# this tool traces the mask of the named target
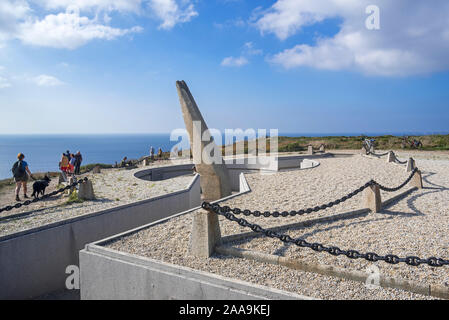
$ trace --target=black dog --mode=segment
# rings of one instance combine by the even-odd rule
[[[43,195],[45,194],[45,190],[48,186],[51,180],[48,176],[45,176],[43,180],[39,180],[33,183],[33,191],[32,196],[36,198],[38,197],[40,193]]]

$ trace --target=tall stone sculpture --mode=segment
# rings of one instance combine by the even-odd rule
[[[213,201],[227,196],[231,194],[231,185],[228,171],[223,161],[220,148],[219,154],[214,154],[214,162],[207,161],[203,161],[203,152],[207,146],[207,152],[212,144],[214,150],[219,150],[208,133],[208,128],[188,87],[184,81],[177,81],[176,84],[181,106],[186,129],[189,135],[191,149],[197,173],[199,173],[203,199],[207,201]],[[221,235],[218,217],[215,213],[201,209],[196,212],[193,218],[192,231],[190,241],[190,253],[196,257],[207,258],[211,256],[214,250],[215,246],[221,242]],[[210,138],[203,141],[203,136]]]
[[[181,106],[186,129],[189,135],[191,150],[193,153],[193,159],[197,171],[201,177],[201,186],[204,200],[211,201],[225,197],[231,194],[231,185],[228,171],[223,161],[221,154],[214,155],[214,163],[209,163],[202,158],[203,152],[206,145],[210,150],[210,144],[214,143],[211,137],[208,141],[202,141],[205,133],[208,128],[190,91],[185,81],[177,81],[176,84]],[[201,132],[195,132],[197,130]],[[217,150],[218,148],[213,149]]]

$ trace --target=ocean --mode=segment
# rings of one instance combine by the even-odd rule
[[[170,134],[105,134],[103,135],[0,135],[0,179],[10,178],[12,175],[11,170],[12,166],[17,159],[17,154],[21,152],[25,154],[25,158],[32,172],[37,172],[58,171],[58,165],[62,153],[68,150],[72,153],[76,153],[79,149],[83,157],[83,165],[93,163],[98,163],[113,164],[122,160],[125,156],[129,159],[136,159],[149,154],[150,146],[153,146],[156,153],[159,147],[164,151],[168,151],[179,142],[170,140]],[[182,148],[188,148],[188,144]]]
[[[12,176],[11,172],[11,168],[16,159],[18,153],[21,152],[25,154],[27,162],[32,172],[37,172],[58,171],[58,164],[62,153],[69,149],[72,154],[81,151],[83,158],[83,164],[98,163],[113,164],[122,160],[125,155],[129,159],[137,159],[144,155],[148,155],[150,146],[154,146],[156,153],[160,146],[164,151],[168,151],[181,140],[177,141],[170,141],[170,134],[107,134],[85,135],[40,135],[36,134],[30,135],[0,135],[0,179],[10,178]],[[280,133],[279,136],[289,136],[293,137],[302,136],[358,136],[362,133],[348,133],[344,134],[324,133],[319,134],[315,133]],[[182,137],[184,142],[179,149],[184,149],[189,148],[187,136]],[[371,133],[365,135],[370,136],[382,135],[382,133]],[[394,135],[402,135],[405,133],[387,133]],[[223,144],[225,141],[223,137]]]

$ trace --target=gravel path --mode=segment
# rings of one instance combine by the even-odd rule
[[[417,191],[392,205],[378,214],[369,214],[365,217],[285,231],[293,237],[302,237],[308,241],[339,246],[343,249],[353,249],[363,252],[373,251],[380,254],[415,255],[425,257],[436,256],[449,259],[449,239],[447,235],[449,224],[449,216],[446,206],[449,199],[449,160],[425,160],[423,155],[416,163],[423,172],[425,189]],[[107,246],[123,251],[263,285],[324,299],[430,299],[428,297],[410,293],[402,290],[381,288],[368,290],[362,283],[309,273],[247,260],[216,255],[211,259],[198,259],[189,255],[188,249],[192,215],[186,215],[119,240]],[[243,209],[262,210],[295,210],[328,202],[344,195],[373,178],[385,186],[397,186],[409,176],[401,166],[386,164],[386,160],[368,159],[358,155],[350,158],[320,159],[321,166],[311,170],[297,170],[280,172],[270,176],[255,174],[246,175],[252,192],[229,200],[223,204]],[[370,263],[359,260],[351,260],[344,257],[334,257],[327,254],[285,245],[278,240],[263,238],[252,238],[231,244],[237,247],[299,259],[305,262],[326,264],[365,272]],[[407,279],[423,283],[433,283],[449,287],[449,273],[447,267],[437,269],[424,266],[416,268],[403,265],[391,266],[381,262],[376,264],[383,275]],[[286,224],[361,208],[361,199],[359,195],[339,206],[307,216],[288,218],[247,218],[251,222],[255,222],[264,227]],[[250,231],[220,217],[222,235],[228,235]],[[395,195],[382,192],[383,200]]]
[[[170,193],[184,189],[188,186],[192,179],[193,175],[182,176],[171,179],[159,181],[145,181],[134,177],[135,172],[150,168],[150,165],[146,167],[129,170],[125,169],[103,169],[100,174],[96,174],[90,173],[81,177],[87,176],[93,183],[94,192],[97,199],[94,201],[86,201],[79,203],[66,204],[68,198],[67,194],[61,195],[7,212],[0,213],[0,236],[8,235],[14,233],[94,212]],[[0,206],[14,204],[14,194],[13,187],[3,189],[0,195]],[[57,178],[53,178],[45,193],[50,193],[57,188]],[[28,195],[32,194],[32,182],[28,184]],[[166,161],[165,165],[170,163]],[[22,216],[15,217],[18,214]]]

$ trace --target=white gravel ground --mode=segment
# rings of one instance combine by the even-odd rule
[[[74,203],[67,205],[68,195],[61,195],[7,212],[0,213],[0,237],[6,235],[56,222],[86,214],[162,195],[185,189],[192,180],[193,175],[182,176],[171,179],[159,181],[146,181],[134,177],[135,172],[150,168],[151,166],[129,170],[125,169],[103,169],[100,174],[89,173],[87,176],[93,183],[94,192],[97,199],[93,201],[85,201],[81,203]],[[13,203],[13,191],[11,190],[9,195],[2,194],[2,199],[5,205]],[[49,193],[56,189],[58,179],[54,178],[46,192]],[[19,217],[13,217],[18,214],[24,214]],[[32,190],[30,182],[28,188]],[[28,195],[32,194],[29,190]]]
[[[413,193],[377,214],[369,214],[364,217],[318,225],[285,232],[294,237],[302,237],[308,241],[338,246],[344,249],[353,249],[363,252],[373,251],[379,254],[416,255],[422,257],[436,256],[449,259],[449,214],[447,207],[449,196],[449,160],[424,160],[434,158],[432,153],[425,154],[421,153],[416,165],[423,171],[425,189]],[[148,229],[110,244],[110,248],[247,281],[324,299],[429,299],[427,297],[395,289],[367,289],[363,283],[314,274],[237,258],[215,256],[210,259],[200,259],[190,256],[188,250],[192,215],[187,215]],[[223,204],[243,209],[260,210],[295,210],[322,204],[338,198],[357,188],[372,178],[385,186],[397,186],[409,176],[401,166],[386,164],[386,160],[368,159],[358,155],[351,158],[320,159],[321,165],[316,169],[284,171],[271,175],[248,174],[247,179],[253,192],[229,200]],[[331,265],[364,272],[371,263],[360,260],[351,260],[344,257],[334,257],[327,254],[285,245],[280,241],[263,237],[246,239],[232,244],[238,247],[288,257],[301,259],[305,262]],[[449,287],[449,273],[447,267],[437,269],[426,266],[414,268],[403,264],[391,266],[381,262],[376,264],[383,275],[407,279],[423,283],[433,283]],[[341,205],[319,213],[293,218],[262,218],[248,217],[249,221],[267,227],[302,221],[361,208],[362,195],[359,195]],[[222,235],[229,235],[250,231],[220,217]],[[383,200],[395,195],[382,192]]]

